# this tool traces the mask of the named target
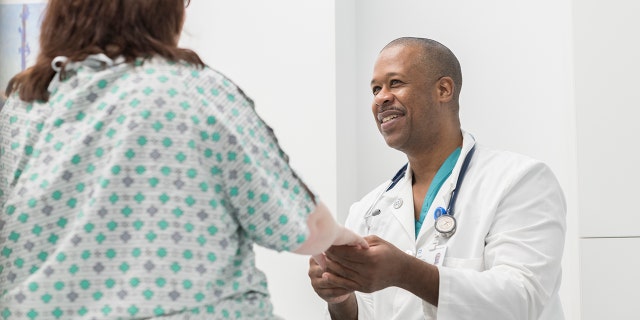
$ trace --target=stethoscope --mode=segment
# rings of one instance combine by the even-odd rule
[[[436,208],[434,215],[435,220],[434,225],[437,232],[442,236],[446,238],[451,237],[455,232],[457,228],[457,223],[454,217],[455,205],[463,180],[472,157],[475,151],[475,144],[464,158],[455,186],[451,192],[450,199],[447,208],[445,209],[441,207]],[[380,214],[382,210],[378,209],[374,209],[384,194],[394,188],[399,181],[406,175],[408,164],[405,164],[394,176],[384,189],[380,191],[366,212],[364,217],[368,232],[372,227],[371,222],[372,218]]]

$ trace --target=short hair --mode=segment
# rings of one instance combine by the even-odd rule
[[[12,78],[6,90],[7,97],[16,90],[22,100],[30,102],[36,100],[47,101],[49,97],[48,86],[55,73],[51,66],[52,60],[58,56],[66,56],[69,62],[85,60],[89,55],[102,53],[113,59],[121,55],[129,64],[139,58],[149,58],[153,56],[160,56],[173,61],[184,61],[204,68],[204,64],[196,53],[187,49],[178,48],[176,43],[181,31],[185,14],[185,7],[190,2],[183,0],[49,0],[44,15],[40,35],[40,51],[34,65]]]
[[[441,77],[446,76],[451,77],[455,85],[454,98],[458,100],[462,85],[462,76],[460,63],[451,50],[439,42],[428,38],[410,37],[402,37],[392,41],[385,46],[382,50],[395,46],[417,46],[421,48],[420,63],[435,77]]]

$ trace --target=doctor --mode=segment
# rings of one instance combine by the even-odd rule
[[[436,41],[419,38],[400,38],[391,42],[381,51],[375,64],[371,84],[373,96],[372,111],[377,125],[387,144],[407,155],[408,165],[351,207],[346,226],[367,237],[370,248],[365,250],[335,245],[325,252],[324,267],[311,258],[309,273],[314,290],[326,301],[331,319],[493,319],[564,319],[558,292],[561,282],[561,263],[565,233],[565,199],[555,176],[547,166],[539,161],[515,153],[493,150],[477,143],[472,135],[460,129],[459,98],[462,80],[459,62],[450,50]]]

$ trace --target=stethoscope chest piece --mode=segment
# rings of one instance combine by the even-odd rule
[[[456,219],[452,215],[446,214],[442,214],[436,218],[434,225],[435,228],[442,237],[449,238],[455,233],[456,229]]]

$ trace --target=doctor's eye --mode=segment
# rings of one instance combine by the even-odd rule
[[[393,87],[397,85],[402,84],[402,82],[401,81],[396,79],[392,79],[390,82],[390,86]]]
[[[374,96],[378,94],[377,93],[381,90],[381,87],[377,86],[376,86],[372,88],[372,92]]]

